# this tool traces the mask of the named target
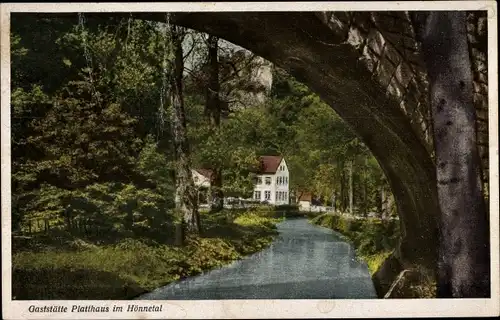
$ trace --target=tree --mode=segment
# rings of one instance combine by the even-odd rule
[[[135,232],[137,227],[160,228],[171,220],[168,212],[173,203],[173,192],[169,191],[170,179],[168,170],[151,170],[151,162],[168,163],[169,152],[159,155],[157,143],[151,143],[146,136],[155,132],[157,125],[152,114],[157,107],[160,89],[158,68],[159,60],[156,52],[163,44],[158,39],[154,24],[137,21],[108,20],[105,24],[97,22],[90,17],[86,22],[82,14],[80,23],[59,17],[50,19],[28,16],[13,19],[12,29],[14,66],[12,91],[13,215],[17,227],[31,219],[47,219],[53,224],[64,224],[68,230],[72,230],[76,221],[83,220],[92,226],[106,226],[118,231]],[[42,71],[50,68],[49,79]],[[38,61],[51,61],[47,66]],[[144,42],[150,43],[146,48]]]
[[[473,298],[490,296],[489,229],[487,213],[481,187],[480,164],[475,127],[475,112],[473,104],[473,90],[471,66],[467,40],[465,12],[433,12],[415,13],[413,17],[417,33],[422,44],[422,53],[428,71],[436,160],[436,170],[438,185],[438,194],[441,213],[440,218],[440,234],[438,272],[438,297],[449,297]]]
[[[349,202],[348,213],[352,215],[354,211],[353,208],[353,187],[354,189],[353,180],[353,162],[352,160],[348,162],[348,184],[349,188],[348,195]]]
[[[208,53],[207,62],[209,70],[208,80],[208,84],[206,88],[206,102],[205,111],[210,127],[210,132],[216,132],[220,130],[221,112],[221,105],[219,95],[220,88],[219,77],[218,44],[219,40],[216,36],[209,35],[207,41]],[[218,212],[223,209],[224,201],[224,195],[222,187],[222,167],[220,164],[212,166],[211,191],[212,195],[211,208],[211,212]]]
[[[188,232],[193,233],[200,233],[200,226],[197,197],[191,173],[191,164],[189,144],[187,137],[187,132],[184,106],[183,85],[183,72],[184,60],[182,44],[184,33],[181,27],[174,25],[170,25],[170,33],[174,55],[173,72],[170,78],[170,98],[171,108],[170,117],[176,161],[175,169],[176,177],[176,189],[175,202],[176,210],[180,216],[180,226],[177,227],[178,233],[182,233],[182,227],[185,223]],[[181,244],[183,239],[183,235],[176,236],[177,244]]]

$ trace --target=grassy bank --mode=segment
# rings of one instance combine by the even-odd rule
[[[203,236],[190,238],[184,247],[176,247],[167,243],[162,243],[146,237],[118,239],[115,243],[104,243],[96,239],[75,238],[64,234],[51,235],[58,238],[57,244],[44,238],[23,239],[23,245],[17,244],[21,239],[15,240],[12,260],[13,274],[13,298],[22,300],[33,299],[128,299],[179,279],[198,274],[204,271],[227,264],[248,254],[261,250],[270,244],[277,233],[275,225],[280,219],[272,218],[273,214],[262,211],[224,211],[214,215],[202,213],[202,221],[204,228]]]
[[[353,244],[359,257],[367,263],[371,275],[373,275],[381,265],[385,259],[389,256],[397,244],[399,233],[399,222],[393,220],[385,221],[370,218],[364,219],[352,219],[330,214],[324,214],[311,219],[311,223],[332,229],[342,234],[347,240]]]
[[[384,221],[377,219],[370,218],[364,219],[352,219],[336,215],[328,214],[324,214],[311,219],[311,223],[332,229],[342,234],[346,239],[354,245],[358,257],[365,261],[372,276],[391,254],[398,244],[399,230],[399,221],[392,220]],[[435,298],[436,288],[436,284],[430,272],[421,266],[412,266],[399,274],[396,282],[388,294],[389,298]]]

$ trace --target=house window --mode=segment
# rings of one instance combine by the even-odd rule
[[[257,177],[257,185],[261,185],[262,183],[262,177],[258,176],[260,177]]]
[[[266,177],[265,179],[265,183],[266,185],[270,185],[271,183],[271,177]]]
[[[283,192],[281,191],[279,191],[278,194],[279,195],[278,200],[281,201],[283,200]]]
[[[270,200],[271,196],[271,192],[269,191],[265,191],[265,200]]]
[[[277,179],[277,185],[281,185],[282,179],[282,177],[278,176]]]
[[[285,177],[285,185],[289,184],[288,183],[288,177]]]
[[[199,180],[199,178],[198,177],[194,177],[194,181],[196,184]]]
[[[276,192],[275,199],[276,197],[276,201],[277,201],[281,200],[279,198],[279,193],[281,192]]]
[[[256,200],[260,200],[261,198],[261,191],[255,191],[254,194],[254,199]]]

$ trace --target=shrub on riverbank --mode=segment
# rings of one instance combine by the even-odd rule
[[[302,218],[306,216],[306,213],[300,211],[298,205],[288,205],[290,204],[283,205],[276,205],[278,206],[262,204],[257,206],[249,208],[248,210],[258,215],[271,216],[277,218]]]
[[[397,244],[399,233],[399,222],[394,220],[381,220],[373,218],[361,219],[354,219],[331,214],[324,214],[311,219],[311,222],[318,225],[332,229],[342,234],[355,246],[358,256],[364,260],[367,264],[370,272],[373,275],[384,261],[390,254]]]
[[[203,214],[204,231],[201,237],[189,238],[184,247],[178,247],[142,238],[137,239],[126,238],[114,244],[91,243],[88,239],[67,239],[66,246],[54,247],[13,253],[12,262],[13,274],[13,297],[20,300],[33,299],[127,299],[182,278],[198,274],[203,271],[218,267],[240,258],[244,255],[259,251],[269,245],[276,234],[275,224],[280,220],[245,212],[231,218],[230,212],[224,211],[215,215]],[[32,248],[41,248],[35,244]],[[77,248],[74,243],[80,244]]]
[[[313,218],[310,221],[315,224],[332,229],[340,233],[355,246],[358,257],[365,261],[372,276],[381,266],[384,262],[391,254],[398,244],[399,232],[399,221],[393,220],[381,220],[373,218],[359,219],[354,219],[332,214],[324,214]],[[435,298],[436,284],[431,273],[420,266],[415,266],[405,270],[398,276],[398,280],[387,294],[387,298]]]

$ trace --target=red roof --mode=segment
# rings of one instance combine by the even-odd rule
[[[262,156],[259,158],[260,164],[261,164],[259,173],[264,174],[264,173],[269,174],[275,174],[278,169],[279,165],[281,162],[283,158],[280,156]]]
[[[209,169],[205,169],[201,168],[202,169],[195,169],[195,171],[196,171],[205,177],[209,179],[211,179],[213,172],[213,171]]]
[[[312,200],[312,194],[308,192],[304,192],[300,195],[299,200],[300,201],[307,201],[311,202]]]

